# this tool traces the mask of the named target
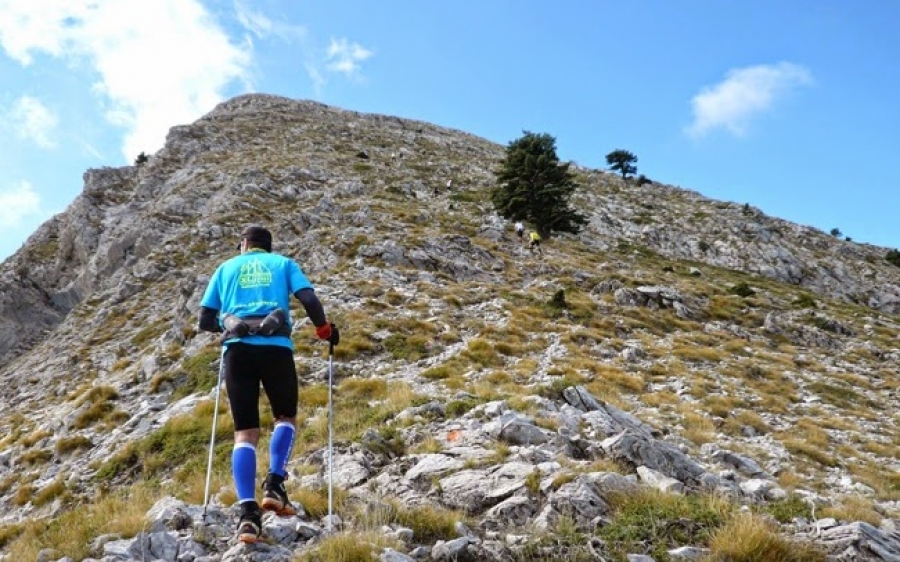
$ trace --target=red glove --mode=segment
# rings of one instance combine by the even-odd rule
[[[316,327],[316,334],[319,339],[325,340],[329,340],[332,334],[332,330],[331,323],[327,322],[320,326]]]

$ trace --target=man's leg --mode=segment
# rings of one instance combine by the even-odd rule
[[[270,466],[269,473],[263,485],[264,489],[262,508],[272,511],[281,516],[295,515],[297,511],[288,498],[284,483],[288,475],[286,468],[292,452],[296,432],[295,424],[298,396],[298,382],[291,349],[272,346],[270,355],[271,359],[266,362],[268,367],[267,373],[262,379],[263,387],[268,397],[276,421],[270,444]]]
[[[235,442],[232,457],[232,465],[233,479],[239,503],[255,501],[256,447],[260,433],[258,428],[235,431]]]
[[[262,531],[261,511],[255,496],[256,456],[256,446],[260,437],[258,403],[260,382],[254,370],[251,346],[233,344],[225,356],[225,380],[235,429],[234,438],[235,442],[232,457],[232,475],[241,511],[238,527],[238,537],[241,542],[252,543],[258,541]]]
[[[270,472],[283,477],[287,477],[287,464],[290,458],[292,452],[295,436],[295,418],[280,418],[276,421],[270,444]]]

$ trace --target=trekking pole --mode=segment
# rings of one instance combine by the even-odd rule
[[[218,412],[222,381],[224,370],[224,359],[226,348],[223,344],[220,356],[220,362],[217,379],[215,403],[208,457],[208,463],[205,486],[203,510],[202,514],[205,518],[209,497],[213,458]]]
[[[332,397],[333,379],[333,366],[334,344],[329,341],[329,362],[328,385],[328,400],[329,408],[328,429],[329,433],[328,438],[328,516],[326,528],[329,534],[332,530],[333,498],[333,405]]]

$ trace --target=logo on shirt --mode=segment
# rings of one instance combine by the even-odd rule
[[[240,287],[245,289],[270,285],[272,281],[272,274],[268,268],[258,258],[254,258],[241,266],[238,283]]]

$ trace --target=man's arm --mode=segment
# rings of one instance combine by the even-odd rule
[[[303,288],[293,294],[300,301],[312,323],[317,327],[327,324],[327,318],[321,303],[313,289],[309,288]]]
[[[205,331],[219,333],[223,331],[223,330],[218,321],[218,310],[202,306],[201,305],[199,317],[199,329]]]

